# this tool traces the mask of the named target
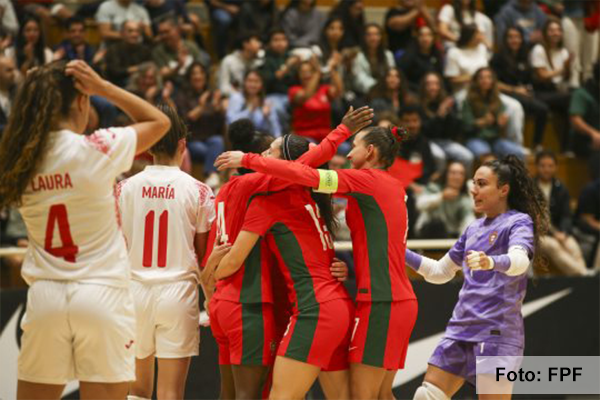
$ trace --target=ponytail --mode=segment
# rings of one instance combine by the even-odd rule
[[[501,160],[496,160],[483,164],[494,172],[498,178],[498,185],[508,184],[510,188],[508,196],[508,207],[529,215],[532,219],[534,232],[534,256],[533,261],[534,271],[538,273],[547,271],[547,260],[543,258],[539,250],[540,238],[548,233],[549,229],[549,220],[547,203],[541,191],[535,182],[530,176],[524,164],[520,159],[513,155],[510,155]]]
[[[17,94],[8,122],[0,142],[0,208],[11,205],[17,206],[21,205],[21,198],[27,186],[33,178],[44,158],[48,144],[48,136],[52,131],[57,129],[60,120],[69,116],[71,105],[79,93],[75,87],[73,79],[65,74],[66,61],[57,61],[32,70],[27,74],[23,83]]]

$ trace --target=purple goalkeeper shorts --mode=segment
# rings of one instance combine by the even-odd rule
[[[428,364],[438,367],[445,371],[464,378],[468,382],[475,386],[476,384],[476,357],[487,356],[505,356],[522,357],[524,348],[515,345],[493,342],[471,342],[455,340],[447,338],[443,338],[434,351],[428,362]],[[515,365],[507,365],[507,370],[514,370]],[[517,364],[516,368],[520,367]]]

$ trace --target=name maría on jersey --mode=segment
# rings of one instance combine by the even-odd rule
[[[165,186],[155,187],[157,186],[146,186],[142,187],[142,198],[161,199],[174,199],[175,197],[174,188],[167,184],[166,188]]]
[[[72,182],[68,172],[60,175],[60,173],[44,175],[38,175],[33,178],[31,183],[32,191],[36,192],[38,191],[53,190],[73,188]]]

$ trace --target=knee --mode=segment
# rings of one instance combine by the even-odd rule
[[[377,399],[379,396],[379,388],[369,386],[368,382],[364,382],[357,379],[353,379],[350,384],[351,396],[352,399]]]
[[[441,389],[434,385],[428,382],[423,382],[423,384],[418,388],[413,397],[413,400],[451,400]]]
[[[183,390],[179,390],[176,388],[157,388],[157,399],[160,400],[174,400],[183,399],[183,394],[184,396]]]
[[[218,135],[214,135],[214,136],[209,137],[206,142],[209,146],[214,147],[212,148],[224,149],[224,140],[223,136]]]

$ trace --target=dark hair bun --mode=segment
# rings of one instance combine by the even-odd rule
[[[233,149],[241,149],[245,147],[249,143],[254,139],[256,129],[252,121],[248,119],[240,119],[229,125],[228,131],[229,139],[231,143]]]

